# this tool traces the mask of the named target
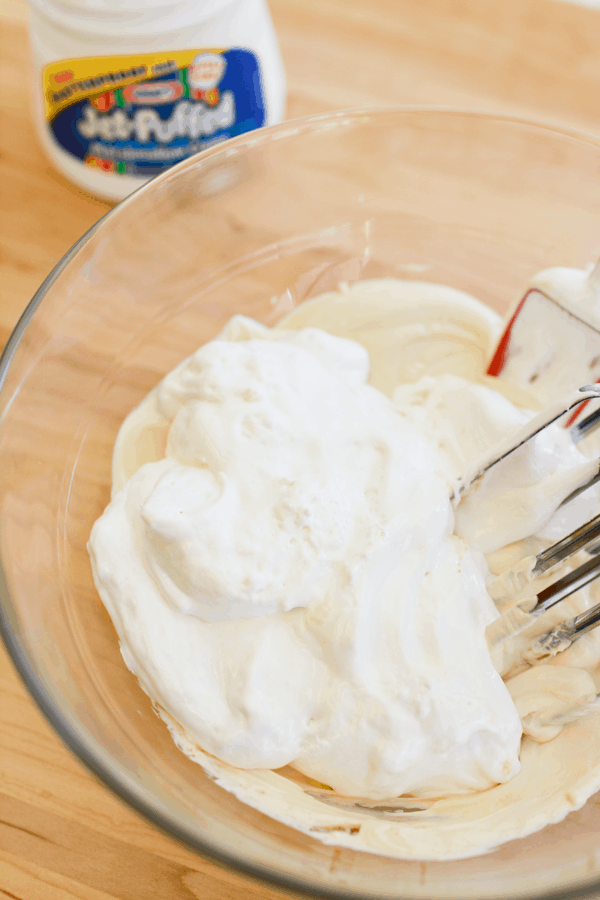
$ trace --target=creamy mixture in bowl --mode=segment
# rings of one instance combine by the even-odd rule
[[[483,373],[503,324],[489,308],[461,292],[435,284],[384,279],[356,284],[305,302],[274,329],[237,315],[219,336],[173,370],[124,421],[114,451],[112,500],[92,530],[90,551],[96,585],[119,636],[123,656],[181,748],[223,786],[250,805],[323,841],[403,858],[448,859],[471,856],[560,820],[600,787],[600,717],[595,713],[600,635],[593,631],[568,650],[532,668],[514,666],[500,675],[490,642],[490,626],[500,615],[486,588],[492,574],[552,543],[598,512],[598,491],[594,487],[560,510],[591,450],[577,448],[561,424],[552,425],[456,503],[452,498],[457,479],[476,461],[528,420],[539,406],[526,392]],[[598,602],[592,585],[544,616],[548,626]]]

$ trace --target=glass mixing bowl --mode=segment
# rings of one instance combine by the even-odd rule
[[[594,798],[564,821],[482,857],[448,863],[406,862],[324,845],[257,812],[224,791],[176,749],[167,730],[121,658],[114,630],[94,588],[86,547],[91,526],[109,500],[111,450],[121,420],[176,363],[217,334],[235,312],[272,324],[308,298],[345,282],[387,275],[445,283],[471,293],[503,312],[534,272],[551,265],[584,267],[600,255],[600,139],[513,118],[449,110],[412,108],[351,111],[311,118],[253,132],[183,162],[117,206],[74,246],[38,291],[12,335],[0,365],[0,530],[2,631],[8,650],[37,703],[66,743],[110,788],[160,827],[202,853],[281,887],[346,898],[491,898],[588,896],[600,886],[600,807]]]

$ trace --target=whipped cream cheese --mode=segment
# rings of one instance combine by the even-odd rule
[[[430,859],[471,855],[560,819],[600,785],[600,765],[563,760],[576,732],[593,726],[594,669],[600,656],[595,632],[559,656],[504,682],[494,666],[486,633],[499,616],[485,583],[511,556],[545,546],[595,514],[598,501],[594,489],[553,515],[587,459],[559,426],[552,426],[490,474],[455,507],[450,497],[457,477],[534,414],[523,393],[481,373],[501,326],[497,316],[467,295],[438,285],[383,280],[356,285],[306,302],[274,330],[237,315],[219,336],[173,370],[124,422],[114,448],[112,501],[91,532],[90,551],[97,589],[116,627],[125,661],[166,721],[178,745],[224,786],[264,812],[325,841],[397,856]],[[555,789],[540,791],[535,755],[542,753]],[[592,604],[592,592],[582,591],[577,610]],[[387,813],[372,809],[385,799]]]

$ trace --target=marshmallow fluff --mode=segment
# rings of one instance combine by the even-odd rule
[[[114,448],[112,500],[92,530],[90,551],[96,586],[117,630],[123,656],[182,749],[228,789],[264,812],[328,842],[408,858],[454,858],[470,855],[558,820],[600,785],[591,762],[570,782],[563,766],[566,743],[594,717],[594,670],[600,651],[595,633],[548,663],[503,680],[494,664],[487,635],[499,615],[485,585],[510,556],[547,545],[596,513],[597,491],[587,491],[557,515],[553,514],[588,462],[559,425],[551,426],[457,503],[452,489],[465,470],[535,414],[525,395],[481,374],[501,325],[494,313],[458,291],[436,285],[385,280],[355,285],[304,303],[274,330],[237,315],[220,335],[172,370],[124,422]],[[558,766],[570,789],[540,798],[535,755],[544,752],[547,767]],[[396,817],[373,815],[373,802],[401,798]],[[581,592],[580,609],[592,604],[592,595]]]

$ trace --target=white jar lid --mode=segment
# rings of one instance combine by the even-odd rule
[[[87,34],[112,36],[135,35],[149,35],[168,32],[195,25],[213,16],[231,4],[235,0],[27,0],[34,10],[58,27]]]

